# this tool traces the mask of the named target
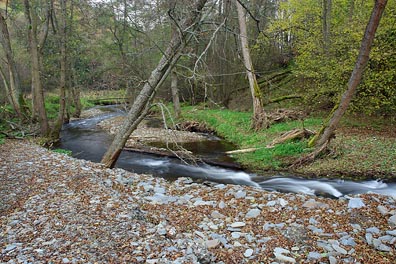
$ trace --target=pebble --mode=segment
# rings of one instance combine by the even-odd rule
[[[244,252],[244,256],[247,257],[251,257],[253,253],[253,250],[249,248],[250,249],[248,249]]]
[[[387,233],[386,234],[396,237],[396,230],[389,230],[385,232]]]
[[[362,199],[360,198],[350,198],[349,202],[348,203],[348,208],[357,209],[364,207],[365,205]]]
[[[374,248],[380,251],[389,252],[392,250],[390,247],[382,243],[381,240],[377,239],[373,239],[373,244]]]
[[[370,233],[366,233],[365,236],[366,241],[368,245],[372,245],[373,241],[373,235]]]
[[[336,251],[342,254],[346,255],[348,252],[343,248],[335,244],[332,244],[332,246],[334,249]]]
[[[235,222],[230,225],[232,228],[238,228],[243,227],[247,224],[244,222]]]
[[[380,232],[380,230],[376,227],[371,227],[366,229],[366,233],[377,234],[381,233]]]
[[[296,260],[294,258],[287,256],[283,255],[285,254],[289,254],[291,252],[288,250],[283,248],[277,247],[274,250],[274,254],[277,260],[282,261],[280,262],[292,263],[296,263]]]
[[[308,256],[308,260],[317,260],[323,257],[322,256],[320,253],[316,252],[309,252]]]
[[[246,219],[252,218],[256,218],[260,215],[261,211],[262,210],[256,209],[251,209],[245,216]]]
[[[225,215],[222,214],[217,211],[213,211],[211,214],[211,217],[217,219],[221,219],[225,218]]]
[[[394,226],[396,226],[396,215],[392,215],[394,216],[391,216],[388,220],[389,225]]]
[[[237,200],[238,199],[245,198],[246,196],[246,192],[241,190],[240,190],[236,192],[234,196]]]
[[[315,199],[311,199],[307,201],[302,205],[305,208],[310,209],[327,208],[329,207],[329,205],[321,202],[317,202]]]
[[[281,198],[280,199],[279,197],[278,202],[281,206],[281,207],[285,207],[288,203],[285,199]]]
[[[377,205],[377,210],[383,215],[387,215],[389,212],[386,207],[382,206],[383,205],[379,205],[378,207]]]
[[[231,234],[232,238],[237,239],[241,237],[241,233],[239,232],[232,232]]]
[[[329,263],[332,264],[336,264],[337,263],[337,259],[333,256],[329,256]]]
[[[215,239],[211,240],[206,241],[206,243],[205,243],[207,248],[209,249],[216,248],[220,243],[221,242],[217,239]]]

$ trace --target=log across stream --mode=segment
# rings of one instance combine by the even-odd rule
[[[123,151],[116,166],[137,173],[142,173],[173,180],[179,177],[189,177],[196,181],[201,182],[207,181],[228,184],[237,184],[254,186],[273,191],[289,192],[338,197],[348,194],[364,193],[371,192],[396,196],[396,183],[386,183],[379,181],[364,181],[356,182],[352,181],[321,179],[306,179],[298,177],[277,175],[263,176],[252,174],[235,168],[239,165],[233,162],[224,152],[232,150],[233,146],[211,135],[207,141],[186,144],[183,146],[202,159],[210,162],[193,165],[188,165],[176,158],[144,153],[137,151]],[[101,121],[119,115],[124,115],[123,111],[113,106],[100,106],[106,110],[102,114],[89,118],[77,120],[65,125],[62,130],[60,148],[71,150],[74,157],[99,162],[107,147],[111,142],[112,136],[96,126]],[[225,164],[228,166],[215,166],[207,163],[220,165]],[[235,165],[234,169],[229,168]]]

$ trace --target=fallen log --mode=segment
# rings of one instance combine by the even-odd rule
[[[253,152],[259,149],[260,148],[250,148],[246,149],[243,149],[228,151],[225,152],[225,154],[237,154],[246,153]]]
[[[266,146],[266,148],[271,148],[275,147],[276,144],[279,144],[285,142],[289,140],[299,139],[308,138],[313,135],[315,134],[315,132],[304,128],[305,129],[296,129],[289,131],[285,133],[279,138],[275,139],[272,143]]]

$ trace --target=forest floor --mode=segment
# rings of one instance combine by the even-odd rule
[[[269,192],[253,187],[217,184],[197,184],[186,178],[181,178],[174,182],[168,182],[163,179],[131,173],[120,169],[106,169],[101,164],[75,159],[66,155],[50,151],[28,141],[16,140],[6,140],[5,144],[0,145],[0,259],[2,263],[203,263],[396,263],[396,197],[368,194],[333,199],[296,194]]]

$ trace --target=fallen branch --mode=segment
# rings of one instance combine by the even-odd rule
[[[246,153],[253,152],[259,149],[260,148],[250,148],[246,149],[243,149],[228,151],[225,152],[225,154],[237,154]]]
[[[123,150],[127,151],[154,155],[158,156],[163,157],[175,158],[180,159],[180,157],[187,159],[191,157],[191,152],[186,153],[183,151],[177,151],[176,155],[175,151],[171,151],[164,149],[155,148],[149,147],[138,148],[124,147]],[[238,164],[223,162],[216,161],[205,159],[198,159],[203,163],[205,163],[211,165],[218,166],[226,168],[235,169],[242,169],[240,165]]]
[[[266,146],[266,148],[273,148],[277,144],[283,143],[287,141],[297,139],[301,139],[308,138],[315,134],[315,132],[304,128],[305,129],[296,129],[289,131],[285,133],[279,138],[275,139],[272,143]]]

